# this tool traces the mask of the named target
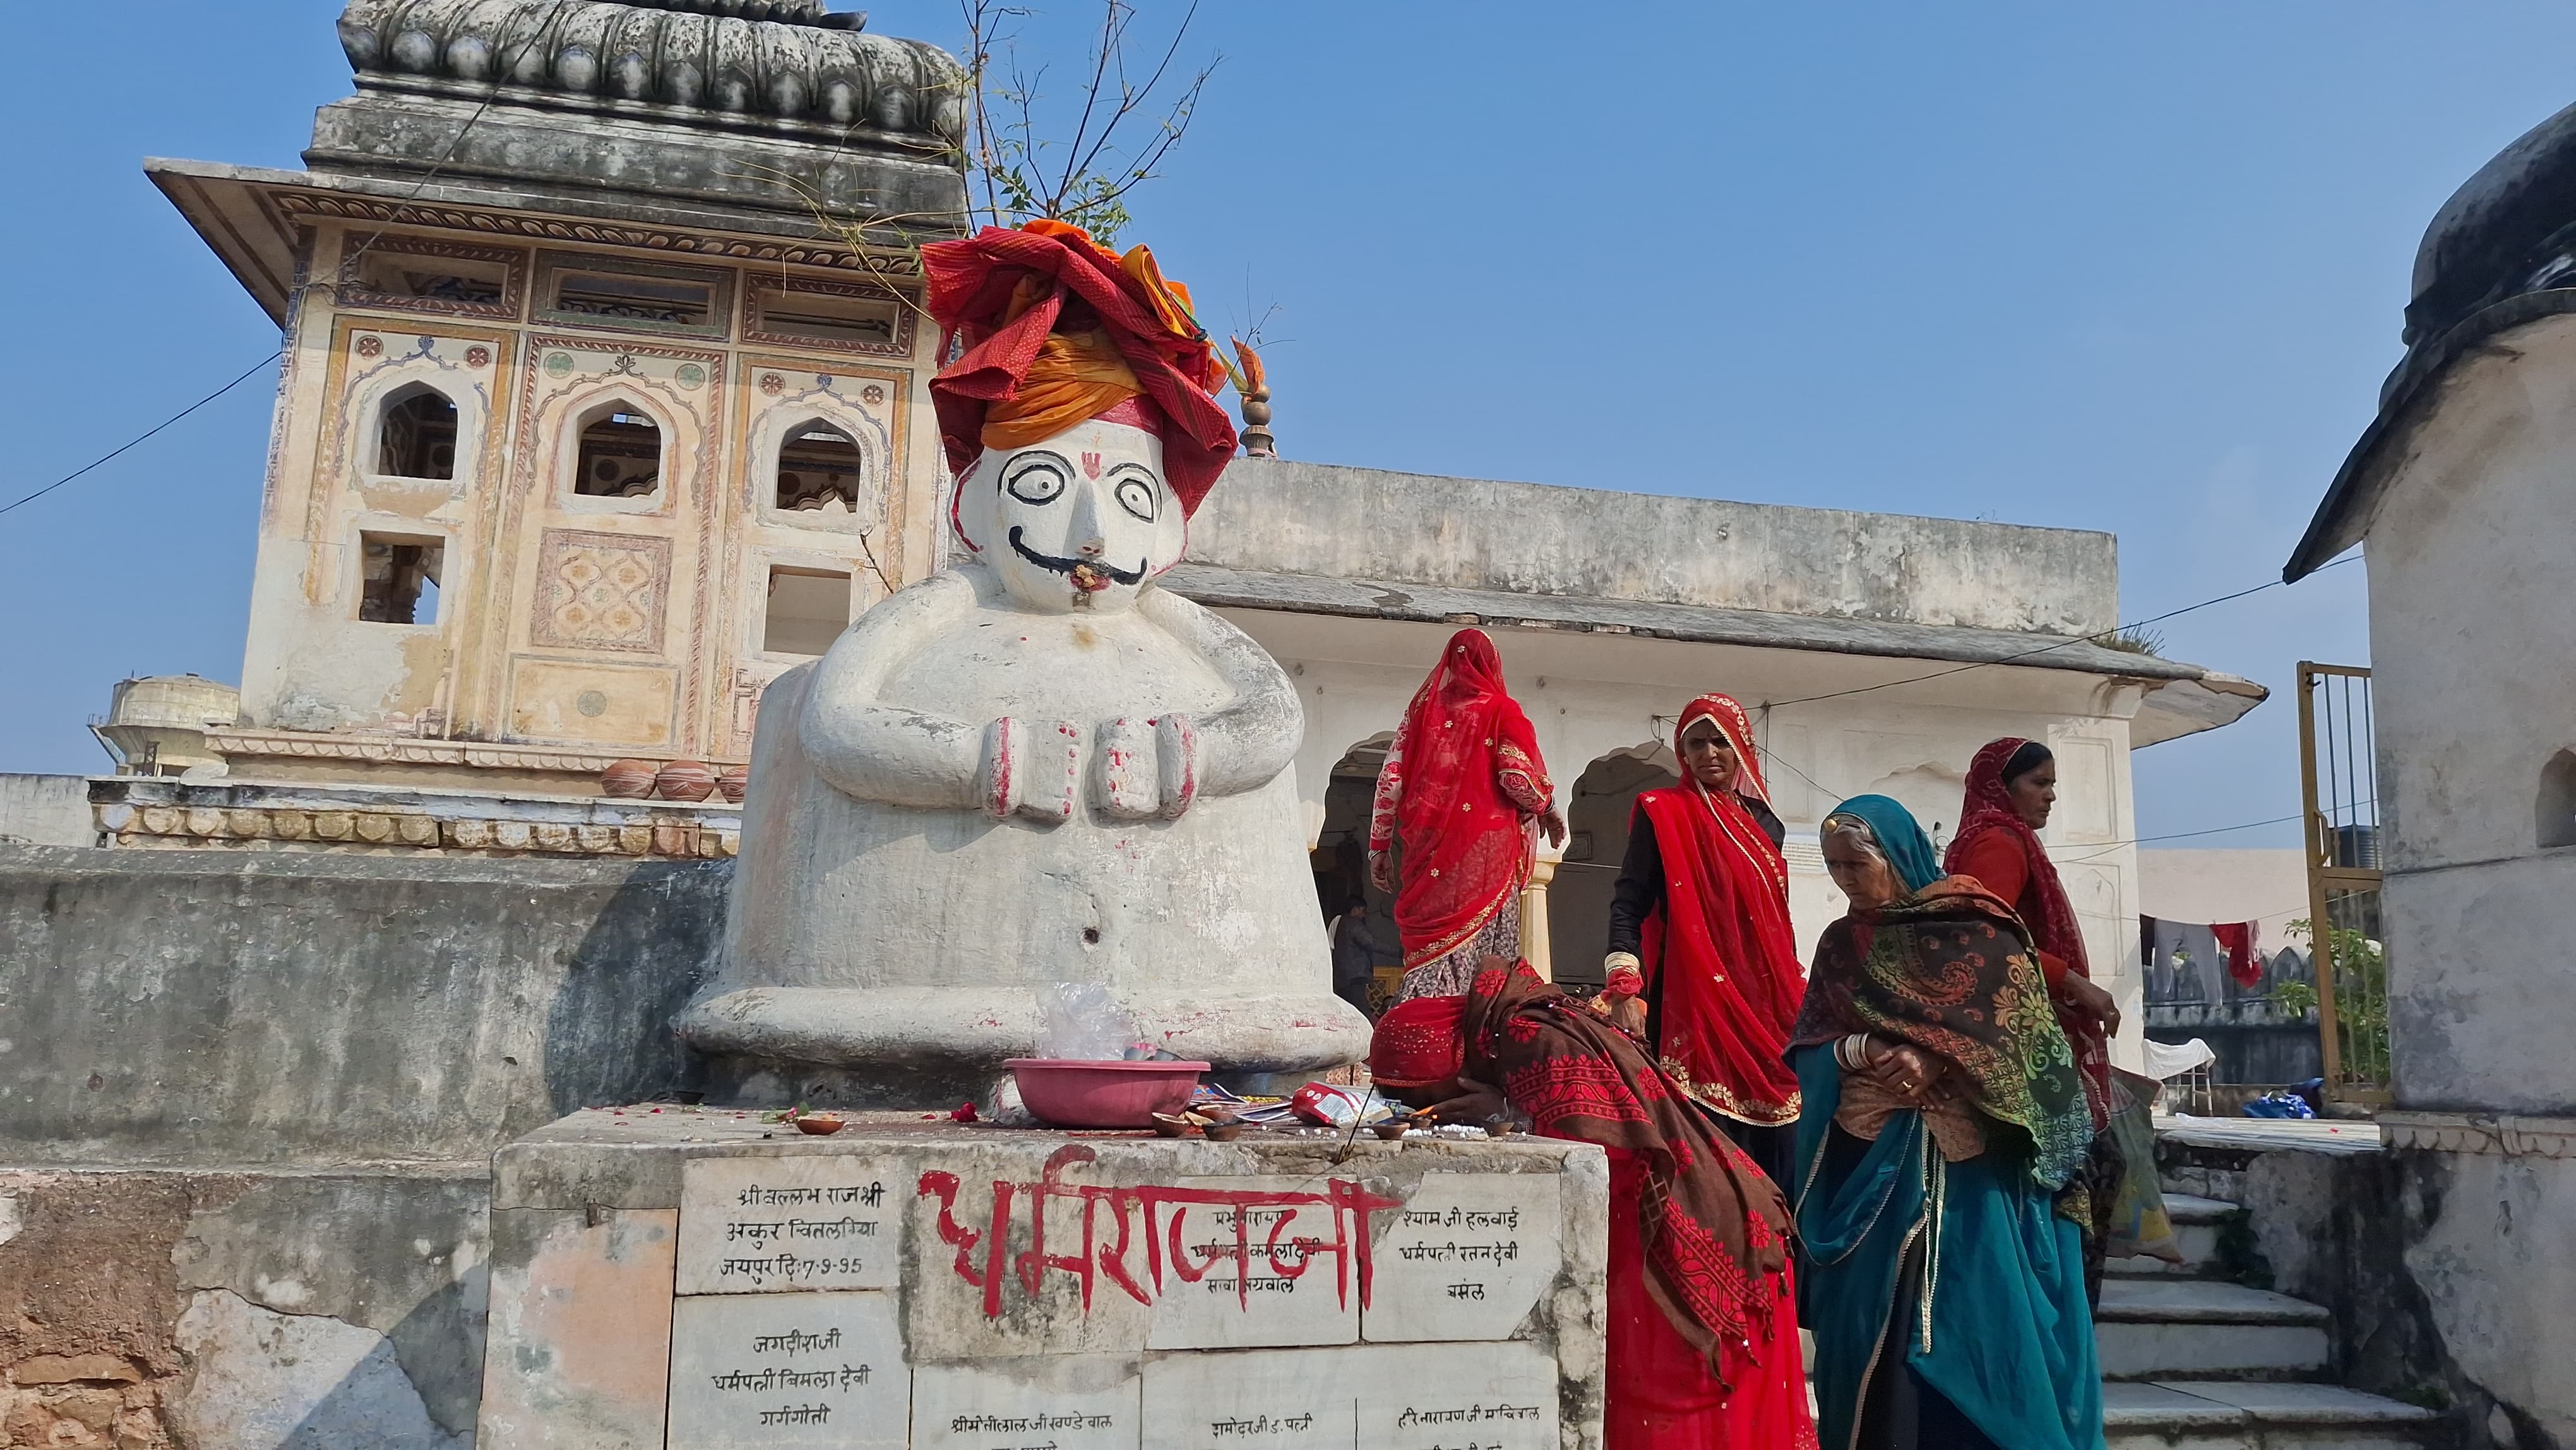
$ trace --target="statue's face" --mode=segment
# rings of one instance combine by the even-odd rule
[[[1131,608],[1143,583],[1177,563],[1187,542],[1182,509],[1163,478],[1161,438],[1140,428],[1091,420],[1036,444],[1012,450],[988,449],[960,483],[954,520],[960,537],[999,577],[1010,594],[1027,607],[1050,612],[1081,610],[1116,611]]]

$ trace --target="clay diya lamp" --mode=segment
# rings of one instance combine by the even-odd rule
[[[603,796],[616,799],[648,799],[655,788],[657,769],[654,762],[642,759],[624,759],[615,762],[602,771],[600,781]]]
[[[800,1132],[811,1135],[826,1136],[836,1133],[845,1126],[845,1120],[833,1114],[800,1114],[791,1120]]]
[[[1152,1115],[1154,1133],[1163,1138],[1178,1138],[1187,1136],[1196,1125],[1196,1120],[1186,1115],[1176,1116],[1157,1112]]]
[[[1217,1142],[1226,1142],[1233,1141],[1244,1131],[1245,1125],[1238,1121],[1209,1121],[1202,1130],[1206,1140]]]
[[[1411,1119],[1407,1117],[1391,1117],[1372,1124],[1372,1129],[1380,1139],[1391,1142],[1399,1140],[1405,1136],[1411,1125]]]
[[[1507,1119],[1492,1122],[1485,1125],[1485,1132],[1489,1137],[1498,1138],[1512,1136],[1518,1131],[1517,1125]]]
[[[716,775],[705,762],[681,760],[666,764],[656,775],[655,788],[664,799],[682,802],[696,802],[704,800],[716,790]]]

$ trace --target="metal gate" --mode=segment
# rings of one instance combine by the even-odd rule
[[[2301,662],[2298,667],[2298,698],[2310,916],[2307,921],[2314,963],[2325,1089],[2329,1099],[2369,1108],[2390,1103],[2389,996],[2381,920],[2380,819],[2368,668]]]

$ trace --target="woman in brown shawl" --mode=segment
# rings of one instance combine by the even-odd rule
[[[1608,1387],[1604,1450],[1653,1450],[1681,1446],[1750,1450],[1814,1447],[1786,1248],[1787,1210],[1779,1190],[1659,1068],[1641,1041],[1518,965],[1488,956],[1464,996],[1416,998],[1398,1005],[1381,1021],[1371,1055],[1372,1078],[1380,1088],[1447,1121],[1489,1122],[1524,1113],[1538,1134],[1600,1145],[1610,1162]]]

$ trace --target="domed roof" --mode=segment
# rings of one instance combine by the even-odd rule
[[[2576,106],[2569,106],[2528,131],[2483,166],[2450,197],[2429,225],[2416,257],[2405,339],[2411,346],[2430,342],[2474,311],[2520,293],[2576,284],[2576,163]]]
[[[2473,174],[2437,212],[2418,248],[2403,337],[2408,350],[2381,388],[2379,412],[2348,455],[2282,574],[2295,583],[2359,541],[2373,501],[2387,476],[2384,461],[2402,451],[2392,445],[2407,433],[2408,406],[2456,359],[2496,334],[2555,315],[2576,312],[2576,106],[2567,107],[2523,134]]]
[[[860,128],[922,139],[922,151],[946,151],[962,142],[967,79],[957,60],[932,44],[864,33],[864,15],[826,11],[817,0],[350,0],[339,22],[340,38],[361,85],[573,108],[650,109],[670,118],[698,117],[732,126]]]

